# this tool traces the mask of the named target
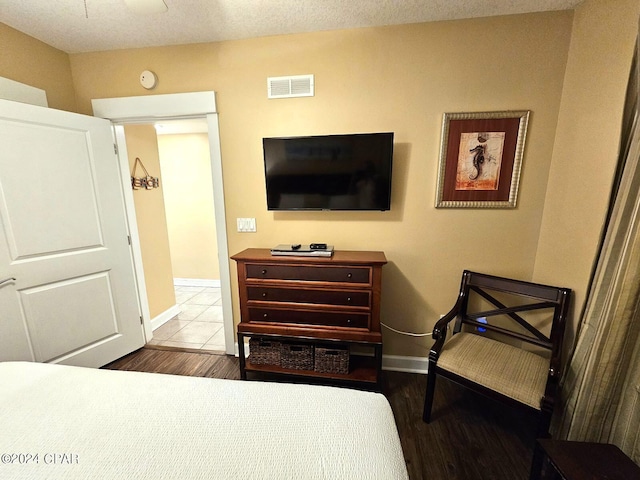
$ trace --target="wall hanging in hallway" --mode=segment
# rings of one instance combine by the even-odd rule
[[[159,187],[159,178],[150,176],[140,158],[136,157],[131,177],[132,188],[135,190],[144,188],[148,190]],[[135,176],[138,165],[141,167],[145,174],[145,176],[136,178]]]

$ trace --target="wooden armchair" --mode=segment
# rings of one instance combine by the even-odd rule
[[[427,384],[423,415],[423,420],[429,424],[437,374],[485,395],[508,404],[539,412],[538,437],[547,437],[560,377],[561,350],[571,290],[477,273],[464,270],[458,299],[453,309],[436,323],[432,335],[435,342],[430,350]],[[447,331],[455,320],[450,336],[447,340]],[[550,332],[547,337],[541,330]]]

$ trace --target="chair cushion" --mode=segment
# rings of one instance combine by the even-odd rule
[[[489,338],[474,334],[461,332],[453,336],[444,346],[437,363],[438,367],[496,391],[539,410],[541,409],[541,400],[544,393],[550,364],[549,360],[530,352]]]

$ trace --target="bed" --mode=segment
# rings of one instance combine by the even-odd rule
[[[407,472],[394,418],[387,400],[382,394],[335,387],[216,379],[123,371],[116,371],[24,362],[2,362],[0,368],[0,478],[7,479],[181,479],[408,479]]]

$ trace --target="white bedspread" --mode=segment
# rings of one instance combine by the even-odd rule
[[[25,362],[0,362],[0,479],[243,479],[351,479],[400,480],[408,477],[393,415],[387,400],[380,394],[333,387],[213,379],[146,373],[102,370]]]

